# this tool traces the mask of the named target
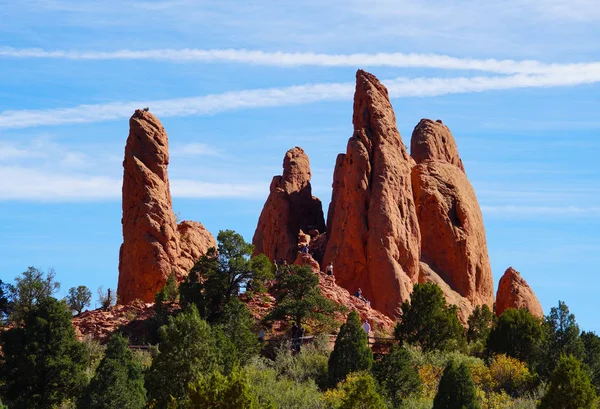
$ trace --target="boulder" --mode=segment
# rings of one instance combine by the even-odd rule
[[[473,188],[464,171],[454,139],[447,127],[440,123],[428,120],[422,120],[413,132],[411,145],[416,152],[415,157],[416,165],[412,170],[412,185],[421,235],[421,259],[454,291],[469,301],[473,306],[486,304],[492,309],[494,299],[492,271],[488,255],[483,217]]]
[[[540,318],[544,316],[540,302],[527,282],[523,279],[518,271],[511,267],[509,267],[500,280],[497,291],[495,312],[498,317],[507,309],[512,308],[518,309],[525,308],[533,315]]]
[[[327,223],[327,245],[322,265],[334,261],[336,282],[352,293],[358,288],[362,288],[364,296],[372,301],[373,307],[391,316],[398,315],[401,301],[409,299],[413,284],[419,280],[420,236],[411,183],[411,159],[407,152],[396,125],[396,121],[386,88],[372,75],[360,69],[356,75],[356,86],[353,118],[354,132],[348,143],[346,153],[338,155],[334,172],[332,198],[329,209]]]
[[[252,242],[255,247],[253,255],[257,255],[263,253],[272,260],[285,260],[289,263],[293,263],[297,257],[299,233],[303,239],[310,240],[310,236],[303,233],[315,230],[322,232],[326,230],[321,201],[312,195],[310,163],[308,157],[302,148],[296,147],[287,151],[283,163],[283,175],[274,177],[271,183],[269,195],[259,218],[258,223]]]

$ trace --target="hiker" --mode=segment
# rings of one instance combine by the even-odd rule
[[[367,319],[365,319],[363,325],[362,323],[362,327],[367,334],[368,336],[371,330],[371,327]]]
[[[265,338],[265,332],[264,328],[261,327],[258,336],[258,340],[261,342],[263,342]]]
[[[364,302],[369,306],[370,306],[370,301],[369,301],[363,296],[362,295],[362,291],[360,288],[356,291],[355,296]]]
[[[308,255],[309,253],[309,249],[307,244],[304,244],[301,250],[301,253],[304,254]]]
[[[326,268],[326,274],[329,276],[333,276],[333,262],[330,262]]]

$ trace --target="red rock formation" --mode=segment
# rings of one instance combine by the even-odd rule
[[[346,154],[338,155],[334,176],[332,199],[328,213],[327,230],[328,240],[323,265],[334,262],[336,282],[353,293],[359,286],[375,308],[391,316],[397,315],[401,301],[409,299],[413,284],[417,282],[419,273],[419,253],[420,233],[413,199],[410,175],[412,159],[408,155],[397,128],[395,116],[386,89],[372,74],[359,70],[357,74],[353,119],[354,133],[349,140]]]
[[[198,223],[185,222],[178,228],[173,211],[167,169],[169,163],[168,142],[167,133],[158,119],[148,112],[137,110],[130,120],[130,131],[125,149],[123,186],[122,219],[124,240],[120,250],[119,265],[119,280],[117,294],[119,304],[127,304],[137,299],[147,302],[153,301],[155,293],[161,288],[169,275],[173,273],[180,279],[185,276],[197,257],[215,244],[214,238]],[[180,235],[187,237],[182,246],[180,242]]]
[[[525,308],[533,315],[540,318],[543,318],[543,311],[538,299],[529,285],[520,275],[520,273],[510,266],[501,278],[497,291],[495,312],[498,317],[508,308]]]
[[[428,120],[422,120],[413,133],[411,145],[416,152],[416,165],[412,171],[412,183],[421,235],[421,259],[454,291],[474,305],[486,304],[492,308],[494,298],[492,273],[487,250],[485,231],[481,211],[474,191],[463,169],[453,137],[447,127],[440,123]]]
[[[311,175],[309,159],[302,148],[296,147],[286,152],[283,163],[283,176],[274,176],[270,188],[270,194],[261,213],[252,242],[255,247],[253,255],[264,253],[272,260],[285,260],[292,264],[296,258],[298,247],[298,235],[300,231],[306,232],[315,229],[322,233],[325,229],[325,225],[321,201],[312,195],[312,189],[310,183]]]

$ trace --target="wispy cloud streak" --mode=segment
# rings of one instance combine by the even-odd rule
[[[287,87],[247,90],[195,97],[148,101],[126,102],[117,102],[104,104],[80,105],[75,107],[35,110],[12,110],[0,112],[0,129],[13,128],[26,128],[35,126],[98,122],[126,118],[136,109],[146,106],[150,107],[153,113],[163,117],[212,115],[218,113],[242,109],[288,106],[306,104],[321,101],[338,101],[351,99],[354,91],[354,83],[322,83]],[[453,78],[400,78],[384,81],[392,98],[416,97],[430,97],[453,94],[524,88],[570,86],[600,82],[600,70],[580,70],[575,72],[549,75],[526,75],[461,77]]]
[[[285,67],[310,66],[341,67],[376,67],[429,68],[453,70],[474,70],[506,74],[549,74],[568,73],[581,70],[600,70],[600,62],[557,64],[533,60],[485,59],[459,58],[446,55],[414,53],[365,53],[343,54],[272,52],[241,49],[161,49],[139,50],[91,51],[61,50],[47,50],[35,48],[22,49],[10,47],[0,47],[0,57],[80,60],[142,60],[215,63],[222,62]]]

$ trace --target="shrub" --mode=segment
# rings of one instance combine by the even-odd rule
[[[487,346],[488,352],[494,354],[505,354],[509,356],[532,365],[540,348],[542,333],[541,322],[525,309],[507,309],[498,319],[491,332],[488,339]]]
[[[494,315],[487,305],[481,306],[477,305],[468,319],[468,327],[466,335],[468,343],[479,342],[485,343],[490,333],[493,322]]]
[[[146,403],[146,394],[141,366],[134,360],[132,352],[127,347],[127,339],[118,334],[114,334],[110,339],[106,349],[106,353],[97,370],[96,374],[87,387],[79,402],[78,407],[82,409],[142,409]]]
[[[116,298],[114,294],[111,290],[110,287],[105,293],[102,286],[101,286],[97,289],[98,301],[100,308],[101,308],[106,310],[116,304]]]
[[[410,353],[405,349],[394,345],[387,354],[374,364],[373,373],[375,378],[381,386],[385,393],[395,406],[399,406],[403,400],[413,394],[420,394],[422,385],[419,375],[412,362]]]
[[[467,365],[463,363],[459,365],[452,361],[445,369],[439,384],[438,391],[435,397],[434,402],[433,409],[480,409],[475,385]]]
[[[334,345],[334,349],[329,358],[328,365],[328,374],[330,385],[334,386],[352,372],[356,372],[371,369],[373,362],[373,355],[371,350],[368,345],[367,333],[363,330],[358,314],[353,310],[348,316],[346,323],[342,325]]]
[[[190,384],[188,392],[190,402],[189,406],[182,406],[186,409],[203,409],[207,408],[216,409],[259,409],[257,399],[252,393],[245,374],[239,370],[235,370],[228,376],[224,376],[217,371],[207,376],[201,378],[195,382]]]
[[[75,311],[80,315],[85,307],[89,306],[91,301],[92,295],[90,290],[85,286],[79,286],[77,287],[73,287],[69,289],[68,296],[66,297],[67,303],[71,310]]]
[[[430,283],[418,284],[414,286],[410,304],[406,300],[402,305],[402,321],[395,327],[395,335],[400,341],[418,345],[425,351],[436,350],[449,350],[461,345],[464,340],[464,329],[458,320],[456,306],[447,306],[443,293],[437,285]]]
[[[550,383],[546,393],[542,399],[540,404],[539,409],[591,409],[595,408],[596,396],[595,392],[591,384],[589,375],[582,367],[580,362],[574,356],[562,356],[559,360],[558,364],[551,376]]]
[[[503,391],[513,397],[521,396],[529,389],[534,378],[527,367],[526,364],[514,358],[504,355],[497,355],[491,360],[489,367],[490,376],[493,383],[492,389],[497,392]]]
[[[375,381],[369,373],[365,372],[351,373],[339,387],[343,393],[339,409],[386,409],[385,403],[381,396],[377,393]]]

